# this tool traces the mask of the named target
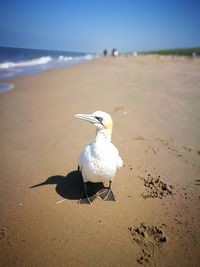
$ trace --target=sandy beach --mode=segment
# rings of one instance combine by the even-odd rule
[[[8,266],[105,267],[153,266],[166,267],[184,266],[197,267],[200,261],[200,117],[200,59],[140,56],[136,57],[121,56],[117,58],[101,58],[68,68],[54,69],[35,75],[17,78],[7,81],[15,85],[15,89],[0,94],[0,118],[1,124],[0,139],[1,177],[0,196],[1,217],[0,226],[0,266]],[[98,197],[91,206],[78,204],[83,188],[81,175],[77,171],[77,159],[81,149],[95,137],[95,129],[89,124],[76,119],[74,113],[91,113],[97,110],[102,110],[111,114],[114,124],[112,141],[117,146],[124,161],[124,165],[117,174],[113,183],[113,191],[116,196],[116,202],[103,201]]]

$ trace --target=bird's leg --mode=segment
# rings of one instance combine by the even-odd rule
[[[84,183],[84,191],[79,201],[79,204],[88,204],[92,205],[92,203],[95,199],[96,197],[94,195],[88,196],[88,193],[86,183]]]
[[[105,201],[116,201],[116,200],[111,188],[112,184],[112,181],[109,181],[109,187],[104,189],[100,190],[99,194],[101,198]]]

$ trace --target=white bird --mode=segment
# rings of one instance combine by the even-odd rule
[[[78,162],[78,168],[82,174],[84,185],[84,194],[87,200],[90,204],[94,199],[93,195],[89,197],[86,184],[87,182],[91,182],[96,183],[109,181],[109,187],[104,189],[100,191],[100,195],[103,200],[111,200],[115,201],[114,195],[111,189],[112,182],[117,170],[123,165],[123,162],[116,147],[111,143],[111,137],[112,133],[113,123],[111,116],[107,113],[102,111],[97,111],[92,114],[76,114],[75,117],[80,119],[85,120],[93,124],[96,128],[96,136],[94,140],[84,148],[79,157]],[[80,203],[82,198],[84,196],[81,196]]]

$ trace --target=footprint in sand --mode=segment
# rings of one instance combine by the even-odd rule
[[[196,179],[195,182],[196,182],[195,185],[200,186],[200,179]]]
[[[1,241],[4,237],[5,239],[6,230],[3,228],[1,228],[0,231],[0,239]]]
[[[154,253],[155,249],[160,247],[163,243],[167,242],[167,239],[162,229],[162,228],[167,226],[163,224],[159,227],[152,225],[146,225],[145,223],[141,223],[139,226],[135,226],[131,227],[128,228],[133,238],[134,243],[135,242],[140,246],[141,250],[141,255],[137,258],[137,262],[142,265],[145,265],[149,263],[154,255]]]
[[[144,178],[140,177],[144,182],[144,186],[146,187],[146,191],[141,195],[145,198],[158,198],[162,199],[162,198],[167,196],[168,195],[173,195],[172,189],[173,191],[174,187],[173,185],[169,185],[161,180],[160,176],[154,177],[152,177],[149,173],[147,178]]]

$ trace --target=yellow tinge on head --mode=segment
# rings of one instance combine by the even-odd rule
[[[95,117],[100,119],[101,121],[102,119],[102,127],[98,126],[100,127],[95,126],[97,127],[97,132],[99,132],[103,133],[107,136],[111,138],[112,130],[113,126],[113,122],[111,117],[108,113],[101,111],[97,111],[92,114]]]
[[[93,124],[96,128],[97,130],[97,134],[102,134],[110,139],[111,139],[112,130],[113,126],[113,122],[111,117],[108,113],[101,111],[95,111],[94,113],[90,114],[76,114],[75,117],[89,122]]]

